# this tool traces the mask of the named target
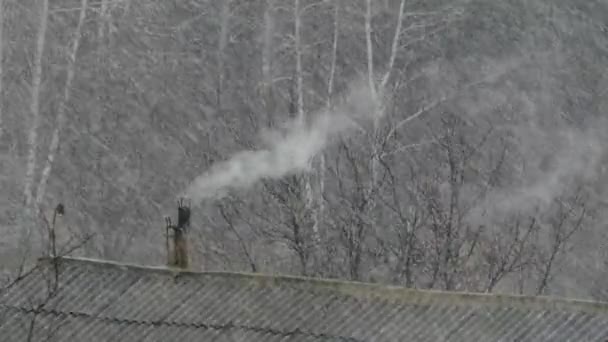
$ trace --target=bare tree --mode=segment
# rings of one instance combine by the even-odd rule
[[[92,237],[91,235],[78,238],[73,236],[60,238],[66,243],[57,246],[56,239],[57,239],[56,230],[58,223],[58,217],[65,215],[65,209],[63,204],[58,204],[52,213],[50,220],[41,210],[40,217],[45,229],[49,243],[40,260],[30,266],[26,266],[26,261],[24,257],[15,275],[0,289],[0,294],[10,290],[12,287],[19,286],[21,281],[28,277],[33,277],[40,276],[44,283],[44,291],[33,294],[32,298],[27,298],[30,308],[31,315],[22,323],[27,331],[26,341],[33,341],[43,337],[39,334],[44,334],[45,339],[49,341],[62,325],[52,325],[38,326],[39,317],[57,295],[60,290],[60,283],[62,272],[61,263],[61,259],[71,254],[84,246]]]
[[[237,228],[235,224],[235,217],[241,217],[241,215],[238,211],[238,209],[232,209],[233,212],[228,212],[228,209],[223,204],[218,204],[218,208],[220,212],[222,217],[226,223],[230,231],[234,234],[237,239],[243,253],[248,262],[251,272],[258,272],[258,267],[256,262],[251,254],[250,249],[248,248],[244,237],[242,237]]]
[[[357,151],[351,147],[350,141],[345,139],[339,142],[340,152],[335,160],[335,164],[330,167],[331,176],[337,183],[337,193],[331,206],[336,206],[335,214],[331,222],[333,228],[338,236],[344,251],[348,277],[353,280],[362,280],[362,265],[365,260],[366,246],[370,245],[370,231],[374,223],[367,214],[370,197],[365,180],[366,165],[360,165]]]
[[[553,212],[548,212],[551,214],[546,225],[548,229],[548,248],[541,251],[537,265],[538,275],[538,284],[536,288],[536,295],[542,295],[547,291],[549,283],[554,273],[554,268],[557,262],[557,258],[569,250],[569,244],[573,236],[583,228],[583,224],[587,216],[586,202],[579,189],[574,195],[563,198],[559,198],[555,200],[555,207]]]
[[[69,255],[84,246],[93,236],[86,236],[81,240],[77,240],[71,235],[64,245],[57,247],[56,240],[57,236],[56,231],[57,216],[62,216],[66,213],[63,205],[59,203],[53,212],[51,222],[49,222],[47,217],[41,212],[41,217],[47,231],[49,242],[45,257],[48,259],[41,262],[48,262],[48,265],[42,265],[40,260],[31,272],[41,272],[44,278],[45,288],[44,294],[40,297],[36,299],[30,299],[30,311],[33,315],[29,319],[27,341],[34,341],[36,330],[38,317],[46,308],[57,295],[61,289],[60,282],[62,274],[61,263],[61,258]],[[49,341],[56,332],[57,332],[61,325],[45,326],[42,331],[46,331],[45,338]]]
[[[382,241],[381,246],[396,259],[393,268],[391,281],[410,287],[418,286],[419,276],[423,269],[426,254],[422,236],[423,230],[428,223],[429,215],[425,208],[421,189],[422,185],[414,165],[409,164],[409,175],[404,175],[393,171],[389,161],[385,159],[380,160],[386,170],[389,178],[386,191],[379,198],[383,205],[387,208],[395,223],[390,225],[390,232],[386,234],[381,234],[377,237]]]
[[[486,282],[481,290],[485,292],[492,292],[502,279],[517,272],[520,272],[533,266],[533,254],[538,242],[535,238],[538,231],[538,225],[536,219],[533,217],[526,222],[519,218],[514,218],[515,222],[501,226],[497,229],[493,230],[488,234],[484,231],[479,232],[483,235],[481,241],[478,242],[481,253],[482,261],[486,269]]]
[[[296,255],[300,268],[299,272],[303,275],[309,275],[311,271],[310,266],[311,258],[317,247],[313,233],[310,229],[310,212],[307,207],[307,203],[302,199],[305,199],[307,189],[304,187],[305,183],[300,175],[293,175],[274,184],[267,183],[265,187],[274,201],[279,204],[280,211],[278,222],[266,228],[270,230],[269,236],[273,239],[279,240],[285,243]]]

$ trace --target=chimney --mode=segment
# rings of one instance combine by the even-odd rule
[[[177,225],[172,224],[170,217],[166,217],[166,237],[168,264],[169,266],[183,269],[187,269],[189,264],[188,251],[188,243],[187,236],[190,225],[190,205],[184,205],[184,199],[180,199],[178,202],[178,214]]]

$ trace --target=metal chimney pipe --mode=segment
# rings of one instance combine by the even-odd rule
[[[169,217],[166,218],[166,240],[167,246],[168,264],[171,266],[183,269],[187,269],[189,265],[188,246],[188,241],[187,236],[190,226],[190,218],[191,216],[190,203],[186,204],[183,198],[178,201],[178,216],[177,225],[173,225]]]

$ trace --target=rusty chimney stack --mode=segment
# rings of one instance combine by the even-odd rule
[[[190,208],[190,204],[186,205],[183,198],[178,201],[178,214],[177,225],[172,224],[170,217],[166,217],[166,239],[167,249],[168,265],[174,267],[183,269],[187,269],[189,265],[188,248],[188,241],[187,236],[190,225],[190,219],[191,213]]]

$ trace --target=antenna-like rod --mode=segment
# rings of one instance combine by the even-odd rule
[[[166,252],[167,262],[170,266],[173,262],[171,257],[172,255],[170,245],[170,241],[169,235],[170,231],[172,228],[171,219],[168,215],[164,217],[165,221],[165,230],[166,248]]]

